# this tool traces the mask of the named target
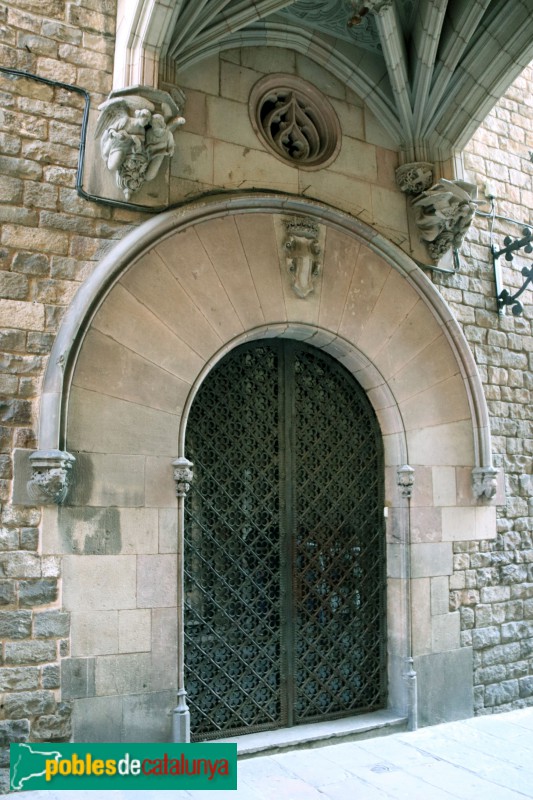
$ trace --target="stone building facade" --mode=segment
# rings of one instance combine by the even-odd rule
[[[0,218],[2,363],[0,593],[2,767],[7,765],[9,741],[164,741],[172,738],[172,716],[182,681],[180,549],[185,488],[177,498],[172,462],[187,457],[187,417],[204,379],[236,346],[269,338],[306,342],[341,363],[366,392],[380,426],[384,448],[383,494],[386,511],[386,649],[390,724],[424,724],[529,705],[533,699],[532,388],[533,346],[531,286],[522,293],[523,313],[499,313],[490,244],[503,248],[503,237],[520,238],[532,205],[531,67],[526,67],[471,139],[460,158],[450,153],[431,158],[435,179],[461,179],[478,186],[480,204],[455,262],[432,259],[423,243],[409,197],[398,186],[396,169],[405,161],[395,137],[369,103],[315,57],[312,48],[247,43],[211,52],[187,66],[161,60],[152,87],[170,94],[186,121],[172,130],[176,150],[165,157],[156,177],[127,198],[98,149],[98,108],[114,89],[146,82],[152,64],[146,50],[141,80],[125,80],[116,52],[122,45],[123,4],[85,0],[70,3],[17,0],[1,7]],[[321,135],[336,129],[339,138],[323,165],[302,166],[279,155],[262,135],[251,98],[264,86],[266,94],[286,84],[296,92],[318,92],[318,107],[332,112]],[[65,498],[31,496],[32,454],[54,451],[56,461],[33,462],[33,472],[59,480],[72,475]],[[521,250],[510,263],[501,256],[503,285],[511,294],[521,287],[531,263]],[[498,471],[496,496],[487,484],[493,464]]]

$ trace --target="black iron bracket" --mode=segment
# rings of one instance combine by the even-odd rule
[[[521,273],[525,280],[519,290],[512,294],[507,289],[503,288],[502,274],[499,259],[504,254],[506,262],[513,262],[514,253],[522,249],[528,254],[533,252],[533,228],[524,227],[522,232],[524,236],[520,239],[512,240],[510,236],[506,236],[504,240],[504,247],[498,251],[492,244],[491,248],[496,286],[498,312],[502,315],[505,311],[506,307],[510,306],[513,316],[519,316],[524,310],[519,298],[533,280],[533,266],[522,268]]]

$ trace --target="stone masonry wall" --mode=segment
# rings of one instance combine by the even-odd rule
[[[15,447],[35,448],[40,386],[47,358],[64,310],[79,286],[100,259],[141,215],[98,205],[79,198],[75,188],[84,98],[70,91],[0,71],[0,297],[0,482],[1,520],[0,537],[0,692],[4,693],[0,708],[0,771],[4,768],[0,791],[6,789],[9,742],[70,739],[70,709],[59,698],[59,657],[69,654],[69,615],[60,610],[61,584],[57,557],[39,555],[40,510],[9,504],[12,474],[11,450]],[[28,0],[13,0],[0,4],[0,65],[88,89],[93,106],[103,101],[111,89],[114,40],[115,0],[49,0],[45,3]]]
[[[435,275],[434,279],[460,321],[473,350],[483,380],[490,414],[495,465],[504,469],[507,503],[498,509],[498,535],[496,541],[456,543],[454,570],[450,580],[450,610],[460,610],[463,644],[474,646],[475,712],[482,714],[518,708],[533,704],[533,406],[533,310],[531,285],[523,295],[524,313],[520,316],[498,315],[490,247],[490,219],[478,215],[463,248],[461,272],[453,277]],[[533,97],[531,90],[533,71],[531,65],[497,105],[471,141],[463,157],[468,176],[480,187],[481,212],[490,213],[490,204],[483,195],[486,189],[493,195],[496,214],[530,224],[533,205],[533,162]],[[513,292],[523,284],[522,267],[532,265],[531,256],[517,255],[511,267],[502,257],[504,286]],[[503,237],[521,238],[523,227],[497,218],[494,222],[494,241],[497,248],[503,247]]]

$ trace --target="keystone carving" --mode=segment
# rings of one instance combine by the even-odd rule
[[[449,250],[459,248],[470,226],[476,209],[477,186],[465,182],[442,179],[428,189],[423,191],[411,200],[415,213],[415,220],[419,230],[421,238],[425,243],[432,258],[437,261]]]
[[[473,469],[472,473],[473,477],[473,492],[476,499],[480,500],[491,499],[496,495],[497,489],[497,482],[498,470],[493,467],[478,467]]]
[[[174,131],[185,122],[177,102],[166,92],[149,87],[138,86],[111,92],[107,100],[99,106],[100,112],[94,138],[100,138],[100,147],[103,160],[127,200],[145,184],[156,177],[164,159],[173,155],[175,147]],[[178,103],[183,105],[185,98],[180,91]]]
[[[71,472],[75,459],[69,452],[57,450],[49,450],[47,451],[35,451],[29,457],[32,468],[32,476],[27,484],[28,494],[38,505],[61,504],[65,499],[69,489]]]
[[[286,235],[284,246],[286,253],[287,268],[292,280],[292,287],[297,296],[303,299],[314,291],[314,284],[320,272],[321,265],[317,257],[322,252],[318,242],[319,230],[318,226],[315,222],[302,218],[285,221]]]
[[[401,191],[407,194],[418,194],[430,188],[433,182],[433,164],[426,162],[411,162],[400,166],[396,171],[396,177],[397,183]]]
[[[193,478],[193,463],[184,457],[180,457],[173,461],[174,479],[176,483],[176,495],[179,497],[185,497],[189,491]]]

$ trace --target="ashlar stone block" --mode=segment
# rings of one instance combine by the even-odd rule
[[[413,544],[411,549],[412,559],[411,564],[412,578],[427,577],[432,577],[446,575],[451,575],[453,571],[453,555],[451,542],[444,542],[442,543],[427,543]]]
[[[150,651],[151,647],[151,611],[148,609],[138,609],[134,610],[121,610],[118,615],[119,631],[119,652],[124,653]]]
[[[109,609],[136,608],[136,557],[131,555],[113,556],[80,556],[70,555],[63,558],[63,605],[66,610],[85,611],[87,608],[105,610]]]

